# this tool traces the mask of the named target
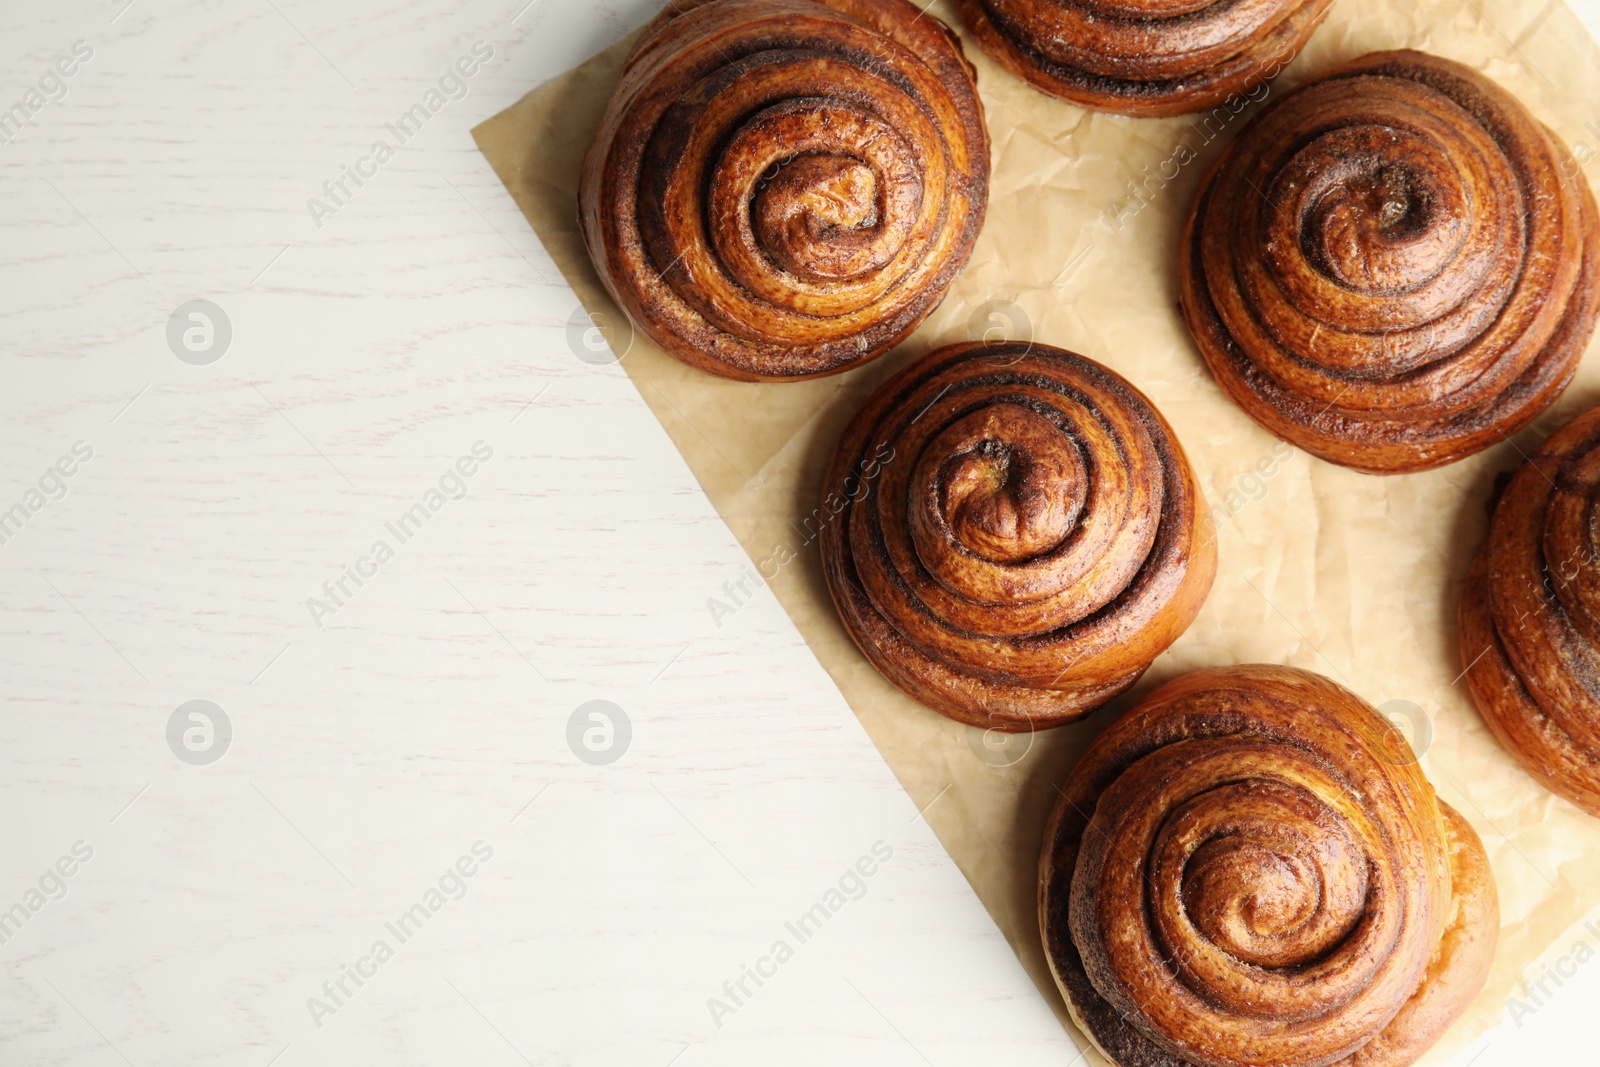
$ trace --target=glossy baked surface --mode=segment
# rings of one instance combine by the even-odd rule
[[[986,52],[1004,67],[1041,90],[1081,106],[1139,116],[1165,116],[1208,110],[1234,97],[1255,95],[1296,56],[1319,24],[1331,0],[960,0],[963,21]]]
[[[1497,897],[1482,844],[1462,818],[1438,800],[1401,735],[1361,698],[1317,675],[1289,668],[1250,666],[1196,671],[1157,690],[1099,736],[1062,786],[1041,859],[1040,914],[1046,953],[1074,1017],[1111,1061],[1123,1067],[1241,1067],[1245,1065],[1403,1067],[1424,1053],[1483,987],[1498,931]]]
[[[1194,620],[1215,574],[1215,543],[1202,529],[1203,502],[1186,458],[1167,424],[1146,398],[1114,372],[1079,355],[1041,345],[979,343],[943,348],[909,366],[877,390],[846,430],[824,478],[822,554],[830,592],[852,637],[878,669],[910,695],[947,716],[973,725],[1020,732],[1075,720],[1131,685]]]
[[[1496,506],[1489,538],[1469,572],[1460,611],[1462,664],[1476,705],[1498,740],[1536,779],[1592,814],[1600,816],[1600,408],[1579,416],[1551,438],[1512,478]]]
[[[709,373],[745,380],[799,379],[845,370],[880,355],[908,335],[941,300],[970,255],[988,202],[989,145],[971,68],[949,28],[901,0],[677,0],[646,28],[629,61],[584,164],[579,214],[590,256],[606,288],[639,329],[677,358]]]
[[[1305,85],[1264,111],[1220,156],[1198,194],[1181,252],[1181,300],[1188,327],[1218,383],[1248,414],[1277,435],[1329,461],[1375,473],[1398,473],[1439,467],[1497,443],[1546,409],[1570,381],[1600,312],[1600,228],[1591,191],[1556,137],[1501,87],[1467,67],[1417,51],[1373,53]]]

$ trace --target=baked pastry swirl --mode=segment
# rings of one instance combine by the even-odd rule
[[[639,329],[678,359],[709,373],[742,380],[794,380],[841,371],[875,358],[903,339],[940,303],[970,255],[988,203],[989,144],[971,67],[949,29],[903,0],[675,0],[642,32],[583,165],[579,217],[589,253],[606,288]]]
[[[963,0],[958,0],[964,23],[987,54],[1016,75],[1045,92],[1081,106],[1139,116],[1166,116],[1206,110],[1265,84],[1295,57],[1320,23],[1332,0]]]
[[[1560,394],[1574,373],[1600,310],[1600,217],[1582,173],[1563,178],[1564,145],[1504,89],[1461,64],[1413,51],[1372,53],[1296,90],[1262,113],[1219,157],[1197,197],[1181,250],[1181,300],[1187,324],[1219,385],[1252,417],[1278,436],[1332,462],[1377,474],[1436,468],[1481,450],[1528,424]]]
[[[1037,344],[980,342],[943,348],[910,365],[881,386],[850,423],[825,473],[821,549],[828,586],[846,627],[866,656],[894,684],[936,711],[970,725],[1020,733],[1072,721],[1131,686],[1196,617],[1217,567],[1214,542],[1202,531],[1203,500],[1181,447],[1155,406],[1115,372],[1073,353]]]
[[[1497,896],[1482,843],[1462,817],[1438,799],[1399,733],[1362,699],[1319,675],[1287,668],[1246,666],[1198,671],[1159,688],[1098,737],[1068,777],[1047,829],[1040,873],[1041,928],[1047,956],[1074,1018],[1111,1062],[1122,1067],[1325,1067],[1403,1067],[1422,1055],[1477,994],[1486,978],[1499,928]]]
[[[1547,441],[1510,480],[1496,506],[1488,540],[1470,568],[1460,609],[1460,641],[1468,688],[1482,716],[1503,747],[1546,787],[1600,817],[1600,408],[1577,417]]]

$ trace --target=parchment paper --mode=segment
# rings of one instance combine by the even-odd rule
[[[1182,219],[1205,166],[1260,104],[1225,118],[1130,119],[1087,112],[1041,95],[989,62],[968,39],[995,147],[988,223],[969,266],[941,308],[898,351],[858,371],[813,382],[756,385],[726,382],[687,369],[623,325],[593,272],[577,230],[575,202],[580,159],[613,88],[630,39],[538,89],[473,131],[478,143],[587,309],[601,317],[626,369],[765,579],[1066,1025],[1065,1011],[1043,960],[1035,914],[1035,870],[1044,820],[1075,757],[1105,722],[1154,685],[1200,666],[1266,661],[1317,670],[1344,684],[1390,710],[1415,743],[1441,796],[1464,813],[1485,840],[1498,882],[1504,923],[1495,967],[1484,994],[1424,1062],[1440,1062],[1500,1020],[1522,970],[1600,901],[1600,823],[1551,795],[1517,768],[1488,735],[1461,683],[1455,614],[1462,576],[1486,529],[1486,505],[1496,473],[1512,467],[1560,422],[1600,401],[1600,371],[1593,347],[1572,388],[1548,415],[1512,442],[1442,471],[1384,479],[1346,471],[1283,446],[1226,400],[1207,374],[1177,314],[1176,251]],[[833,611],[805,520],[818,505],[820,470],[845,421],[877,383],[918,354],[992,330],[1076,350],[1119,370],[1159,405],[1185,445],[1218,523],[1220,574],[1202,615],[1133,692],[1083,723],[1005,745],[926,710],[884,681],[852,645]],[[1600,153],[1600,48],[1562,2],[1523,5],[1509,0],[1340,0],[1307,49],[1270,88],[1269,100],[1316,73],[1371,50],[1414,46],[1470,64],[1508,87],[1565,139],[1579,167]],[[958,26],[949,0],[937,0],[928,13]]]

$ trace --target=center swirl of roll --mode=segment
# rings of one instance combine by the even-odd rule
[[[795,274],[815,278],[848,279],[882,267],[894,250],[872,239],[882,217],[877,176],[869,165],[845,155],[818,154],[798,157],[784,166],[756,192],[751,212],[753,229],[762,248],[780,267]]]
[[[1411,172],[1405,166],[1359,167],[1353,175],[1339,175],[1311,212],[1306,235],[1314,255],[1335,279],[1353,289],[1368,292],[1401,291],[1437,273],[1459,247],[1467,228],[1450,209],[1439,210],[1438,202],[1445,199],[1428,176]]]
[[[1156,844],[1157,914],[1166,938],[1178,943],[1188,938],[1192,929],[1227,956],[1246,964],[1270,969],[1300,966],[1322,958],[1345,941],[1365,909],[1368,885],[1366,862],[1343,820],[1304,790],[1279,783],[1258,781],[1225,785],[1194,799],[1169,821]]]
[[[1472,234],[1476,208],[1456,164],[1437,142],[1412,132],[1374,124],[1336,130],[1316,138],[1294,155],[1274,181],[1274,201],[1283,214],[1268,225],[1267,248],[1277,279],[1289,286],[1309,268],[1364,300],[1345,299],[1338,315],[1363,312],[1374,329],[1397,326],[1396,309],[1381,299],[1401,295],[1432,302],[1435,314],[1460,297],[1460,288],[1480,286],[1489,264],[1480,247],[1462,259],[1463,248]],[[1300,312],[1316,317],[1320,310],[1310,299],[1296,302]],[[1424,320],[1412,309],[1413,324]],[[1479,246],[1490,235],[1479,232]]]
[[[1470,189],[1490,186],[1488,174],[1463,174],[1462,168],[1484,170],[1479,156],[1426,133],[1372,122],[1340,128],[1317,137],[1293,154],[1271,182],[1272,215],[1264,220],[1262,242],[1266,270],[1255,286],[1268,322],[1295,337],[1294,322],[1315,324],[1309,337],[1294,348],[1301,359],[1365,376],[1385,376],[1406,370],[1468,340],[1479,316],[1458,314],[1464,296],[1491,289],[1503,300],[1510,273],[1491,278],[1504,236],[1495,204],[1478,203]]]
[[[713,241],[725,271],[741,288],[778,307],[786,303],[809,315],[848,313],[879,299],[901,274],[897,264],[925,212],[922,164],[910,143],[884,117],[831,97],[801,96],[780,101],[755,113],[732,133],[713,172],[709,190]],[[793,70],[785,68],[778,79],[787,91],[797,91]]]
[[[987,206],[990,147],[973,71],[958,42],[934,17],[901,0],[687,0],[668,4],[637,42],[585,163],[580,198],[585,239],[608,288],[639,328],[683,362],[725,377],[748,380],[789,380],[830,374],[879,356],[903,340],[940,303],[971,253]]]
[[[998,373],[955,376],[928,384],[896,444],[916,459],[887,473],[877,500],[886,554],[862,556],[868,574],[882,567],[889,595],[911,594],[897,618],[928,613],[942,622],[938,647],[967,650],[973,636],[1022,637],[1048,634],[1095,613],[1124,591],[1150,553],[1161,518],[1164,495],[1162,460],[1146,426],[1102,383],[1092,379],[1067,381],[1020,371],[1023,365]],[[1053,376],[1062,373],[1060,362],[1040,360]]]
[[[709,71],[665,113],[646,155],[642,177],[653,193],[641,202],[642,233],[662,275],[707,321],[748,340],[780,344],[837,342],[919,298],[915,284],[934,270],[953,195],[962,190],[949,147],[901,72],[890,72],[859,27],[848,26],[834,52],[770,46]]]
[[[1002,404],[957,420],[932,443],[918,472],[911,520],[923,562],[943,578],[950,558],[944,532],[967,554],[995,564],[1019,565],[1059,548],[1073,529],[1087,496],[1086,467],[1075,443],[1052,422],[1031,410],[1014,404]]]
[[[756,114],[733,135],[716,170],[711,192],[713,219],[733,223],[716,229],[719,253],[738,282],[777,299],[783,276],[813,284],[842,284],[868,279],[890,267],[915,228],[924,195],[917,155],[903,137],[881,117],[834,99],[808,97],[783,101]]]

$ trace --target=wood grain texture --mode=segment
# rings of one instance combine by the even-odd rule
[[[320,4],[296,0],[132,4],[71,1],[0,11],[0,101],[9,106],[80,39],[96,53],[0,155],[9,209],[0,221],[0,501],[9,509],[80,439],[95,454],[0,552],[0,913],[18,902],[78,839],[95,853],[0,951],[0,1062],[56,1067],[209,1063],[218,1067],[568,1063],[607,1065],[892,1062],[983,1065],[1000,1041],[1037,1067],[1071,1059],[1072,1042],[773,598],[762,593],[719,628],[705,607],[748,563],[625,374],[574,355],[567,326],[578,305],[471,140],[469,127],[648,20],[656,3],[487,0]],[[480,838],[496,851],[479,873],[319,1028],[306,1006]],[[896,856],[720,1029],[705,1002],[759,959],[881,837]],[[305,607],[480,439],[495,456],[319,629]],[[180,763],[164,736],[173,709],[196,697],[215,701],[233,721],[232,747],[210,767]],[[632,718],[632,747],[609,767],[582,763],[567,744],[568,716],[594,698],[613,700]],[[210,367],[181,363],[167,346],[167,317],[200,296],[231,319],[232,346]],[[482,40],[496,55],[403,146],[386,130]],[[318,227],[306,204],[383,137],[399,150]]]
[[[0,102],[9,105],[80,38],[97,54],[0,154],[9,210],[0,221],[0,498],[9,506],[80,438],[97,454],[0,554],[0,901],[9,908],[80,837],[96,854],[0,953],[0,1062],[59,1067],[182,1064],[254,1067],[576,1064],[604,1067],[825,1064],[1070,1066],[1077,1051],[925,824],[954,799],[927,794],[920,820],[776,601],[763,592],[718,629],[705,604],[751,565],[627,377],[575,358],[566,332],[576,301],[469,138],[468,128],[652,18],[655,0],[462,0],[208,2],[69,0],[0,7]],[[1326,620],[1404,611],[1386,579],[1449,539],[1370,562],[1385,505],[1339,513],[1348,482],[1302,486],[1291,466],[1223,548],[1269,560],[1281,501],[1328,532],[1317,561],[1287,561],[1283,607],[1306,638],[1375,688],[1395,664],[1358,658]],[[304,604],[480,436],[497,448],[481,477],[320,631]],[[481,834],[497,851],[469,889],[319,1030],[305,1004]],[[879,835],[896,843],[897,859],[739,1014],[715,1028],[704,1000],[758,957]],[[1525,1023],[1464,1051],[1451,1067],[1580,1062],[1590,1045],[1600,970],[1585,968]],[[480,38],[499,56],[319,230],[305,206]],[[563,737],[571,710],[595,696],[613,699],[633,716],[634,747],[610,768],[580,764]],[[161,734],[174,707],[212,698],[234,719],[233,749],[209,769],[179,764]],[[210,368],[182,365],[166,347],[166,317],[195,296],[215,300],[233,320],[233,348]],[[1297,648],[1298,633],[1265,606],[1239,630],[1254,657]],[[1553,891],[1516,856],[1541,830],[1510,828],[1495,861],[1527,897]],[[1348,558],[1380,571],[1369,600],[1328,597]],[[1481,5],[1538,65],[1551,32]],[[995,856],[1036,848],[1031,828],[995,841]]]

